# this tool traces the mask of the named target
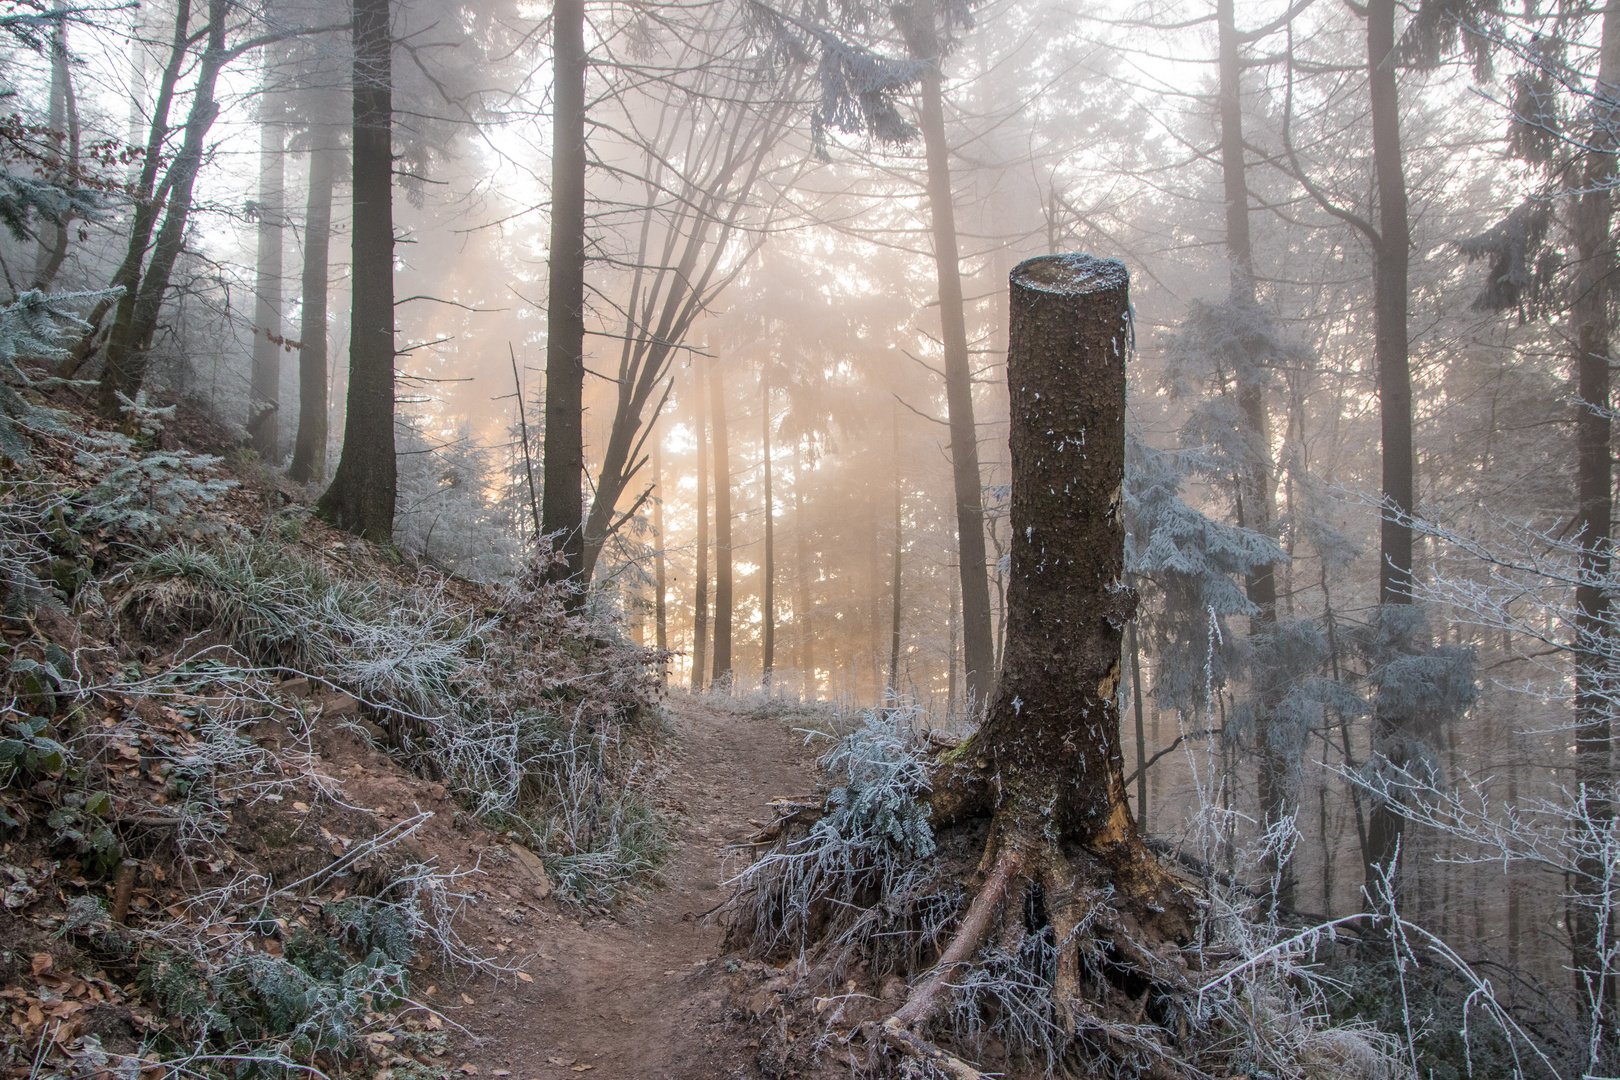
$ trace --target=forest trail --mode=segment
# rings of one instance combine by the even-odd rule
[[[665,790],[669,809],[678,817],[673,850],[662,874],[664,884],[641,902],[626,900],[610,918],[532,917],[512,931],[511,951],[521,957],[533,983],[481,979],[458,990],[441,988],[432,1001],[483,1041],[452,1040],[463,1074],[481,1079],[506,1075],[518,1080],[587,1076],[594,1080],[694,1080],[753,1075],[751,1049],[722,1033],[728,995],[723,964],[712,963],[722,953],[723,929],[702,917],[726,900],[724,848],[754,830],[748,819],[769,820],[768,799],[804,793],[810,789],[812,753],[783,722],[714,708],[677,690],[664,703],[673,725],[673,765]]]

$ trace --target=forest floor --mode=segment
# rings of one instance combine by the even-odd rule
[[[3,556],[62,593],[28,613],[0,612],[0,1078],[88,1076],[171,1080],[315,1065],[314,1075],[390,1080],[541,1079],[576,1075],[652,1080],[807,1075],[832,1062],[772,1067],[775,1042],[800,1039],[782,1009],[793,975],[727,950],[722,908],[748,851],[734,846],[775,816],[769,800],[813,792],[816,756],[794,724],[835,725],[837,713],[742,697],[702,697],[661,688],[652,654],[525,591],[489,589],[331,530],[309,514],[309,494],[257,465],[222,427],[185,409],[162,430],[163,453],[223,455],[181,462],[189,494],[104,525],[92,513],[122,497],[104,478],[157,452],[131,445],[91,462],[51,442],[24,466],[0,460],[0,492],[40,519]],[[527,745],[547,748],[523,802],[480,811],[482,750],[455,742],[486,714],[517,717]],[[361,685],[385,659],[396,681]]]
[[[724,955],[724,927],[712,916],[731,893],[724,883],[740,866],[726,858],[727,846],[756,831],[758,821],[771,819],[768,799],[806,794],[813,787],[813,754],[783,721],[712,706],[677,690],[663,702],[673,728],[669,741],[675,757],[666,782],[665,807],[678,822],[660,887],[620,905],[610,917],[548,919],[521,927],[509,944],[533,982],[480,978],[460,988],[437,991],[438,1007],[470,1033],[451,1043],[464,1075],[529,1080],[583,1074],[604,1080],[691,1080],[756,1076],[757,1041],[739,1021],[749,1013],[736,1004],[764,972],[761,965]]]

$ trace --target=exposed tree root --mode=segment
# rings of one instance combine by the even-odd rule
[[[942,851],[934,856],[903,856],[887,870],[859,868],[880,849],[847,847],[841,825],[829,834],[826,819],[841,803],[809,799],[777,800],[777,817],[745,843],[767,867],[734,913],[733,934],[763,955],[802,955],[806,980],[844,986],[854,958],[871,957],[878,944],[911,940],[912,961],[868,970],[868,977],[913,973],[933,959],[889,1016],[860,1022],[841,1042],[863,1044],[870,1069],[898,1056],[926,1065],[925,1073],[965,1079],[983,1076],[978,1067],[937,1044],[936,1039],[978,1024],[1012,1054],[1045,1056],[1048,1070],[1063,1072],[1066,1056],[1084,1072],[1108,1058],[1118,1075],[1198,1076],[1197,1069],[1174,1069],[1176,1035],[1161,1024],[1194,986],[1181,950],[1196,936],[1198,884],[1148,851],[1127,819],[1117,831],[1110,819],[1091,846],[1053,837],[1041,815],[995,805],[996,787],[971,738],[923,765],[930,774],[913,797],[928,804],[928,822]],[[925,893],[935,905],[954,895],[957,882],[973,886],[965,910],[952,901],[930,921],[915,904]],[[1020,1017],[1009,1020],[1005,987],[1014,986]],[[983,1021],[982,1004],[1002,1015]]]
[[[1143,1046],[1148,1041],[1134,1029],[1150,996],[1183,993],[1192,989],[1179,954],[1195,922],[1190,882],[1179,878],[1134,840],[1067,857],[1058,843],[1014,829],[1002,838],[995,829],[980,866],[989,868],[956,929],[932,968],[914,984],[904,1003],[882,1023],[862,1025],[868,1044],[877,1042],[955,1078],[981,1077],[980,1070],[931,1042],[929,1025],[950,1004],[952,987],[989,947],[1016,956],[1031,931],[1049,929],[1057,950],[1050,986],[1051,1021],[1069,1042],[1085,1031],[1098,1048],[1160,1059],[1152,1072],[1178,1073],[1163,1066],[1174,1059],[1163,1045]],[[1115,982],[1137,986],[1131,1024],[1102,1019],[1098,1002],[1088,1002],[1086,980],[1089,971],[1094,995],[1117,997],[1123,992],[1098,975],[1107,969]],[[1030,926],[1031,896],[1038,896],[1045,925]]]
[[[991,927],[993,918],[1021,862],[1015,850],[1003,850],[996,861],[989,877],[974,898],[959,930],[929,974],[913,988],[904,1005],[884,1023],[887,1028],[911,1030],[932,1014],[938,1005],[940,990],[959,967],[972,959]]]
[[[970,1064],[897,1025],[893,1017],[878,1027],[879,1036],[884,1043],[917,1060],[925,1063],[954,1080],[984,1080],[986,1075]]]

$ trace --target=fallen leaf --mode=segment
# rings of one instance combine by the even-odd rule
[[[475,1003],[474,999],[462,992],[460,996],[464,1003],[468,1005],[474,1005]]]
[[[516,977],[521,981],[525,983],[533,983],[533,977],[523,972],[517,972]]]
[[[572,1066],[570,1071],[577,1072],[589,1071],[595,1067],[590,1064],[580,1064],[578,1065]]]
[[[556,1066],[565,1067],[573,1064],[578,1059],[572,1058],[565,1058],[553,1056],[548,1058],[548,1063]]]
[[[457,1070],[465,1075],[474,1076],[478,1075],[478,1067],[471,1063],[465,1063]]]
[[[38,953],[32,955],[32,975],[39,976],[51,971],[54,962],[52,956],[48,953]]]

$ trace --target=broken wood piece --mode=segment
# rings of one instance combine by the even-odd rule
[[[880,1026],[882,1036],[890,1045],[919,1061],[925,1062],[935,1070],[954,1080],[985,1080],[985,1074],[966,1062],[935,1046],[911,1032],[895,1026],[892,1021]]]
[[[111,914],[111,921],[115,924],[121,925],[125,923],[138,875],[139,862],[132,859],[125,859],[121,861],[115,884],[113,904]]]
[[[777,797],[768,802],[778,815],[774,821],[762,828],[747,840],[733,846],[762,846],[776,840],[787,826],[799,823],[812,824],[824,816],[825,810],[822,801],[804,801],[800,799]],[[756,823],[750,818],[749,824]]]

